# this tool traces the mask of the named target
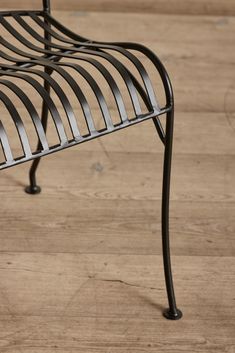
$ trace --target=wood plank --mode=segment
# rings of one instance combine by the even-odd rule
[[[198,352],[212,352],[225,350],[232,352],[235,345],[234,332],[234,258],[206,257],[187,257],[172,258],[176,268],[175,275],[179,305],[184,311],[184,319],[176,323],[162,319],[161,312],[165,304],[165,292],[162,273],[162,258],[154,256],[132,256],[52,254],[18,254],[10,253],[0,256],[1,265],[0,272],[4,285],[1,285],[1,311],[0,347],[2,352],[15,351],[33,352],[42,349],[46,352],[57,348],[64,352],[79,351],[100,352],[108,347],[112,352],[135,351],[170,352],[173,348],[177,352],[183,351]],[[182,340],[182,331],[187,338]]]
[[[119,1],[111,0],[80,0],[79,2],[75,0],[69,0],[65,2],[62,0],[53,0],[52,5],[54,9],[62,10],[85,11],[97,11],[120,12],[130,12],[175,14],[206,15],[225,15],[231,16],[235,14],[235,5],[234,1],[228,0],[218,1],[220,0],[200,0],[196,1],[192,0],[171,0],[167,1],[161,0],[144,0],[146,1],[138,0],[135,1],[131,0],[123,0]],[[22,4],[13,0],[10,3],[5,0],[1,0],[1,8],[40,8],[42,3],[38,0],[25,0]]]
[[[161,200],[162,154],[140,153],[131,153],[131,155],[125,153],[100,153],[79,151],[79,146],[44,158],[43,166],[40,173],[41,186],[45,185],[45,192],[52,197],[63,197],[70,196],[77,197],[81,200],[88,199],[121,200]],[[235,173],[234,156],[192,155],[177,154],[174,158],[173,169],[172,200],[178,201],[227,202],[231,203],[235,201],[234,179]],[[27,164],[21,166],[14,168],[2,171],[1,183],[2,197],[6,196],[12,191],[15,197],[23,197],[21,186],[26,183]],[[71,169],[71,173],[66,172]]]
[[[79,151],[75,148],[44,159],[38,176],[40,184],[43,188],[43,193],[35,197],[24,194],[23,188],[27,181],[27,165],[17,167],[17,175],[14,169],[4,170],[0,180],[0,191],[2,196],[1,233],[1,251],[44,251],[100,253],[161,253],[160,228],[161,172],[162,155],[147,153],[94,152]],[[235,200],[234,187],[235,170],[232,156],[176,154],[174,159],[171,212],[171,226],[173,239],[172,248],[175,254],[182,255],[230,255],[234,254],[233,236],[235,227],[234,220],[234,204]],[[78,161],[75,169],[74,160]]]
[[[91,200],[81,200],[77,197],[52,197],[44,190],[43,194],[34,199],[27,197],[21,189],[22,195],[16,198],[12,192],[8,197],[2,198],[3,207],[0,216],[1,229],[0,236],[0,252],[30,252],[34,253],[41,252],[76,253],[135,254],[161,254],[161,245],[160,202],[155,201]],[[200,202],[195,203],[174,201],[171,204],[171,246],[173,255],[210,256],[233,256],[235,251],[234,236],[235,223],[234,218],[235,204]]]

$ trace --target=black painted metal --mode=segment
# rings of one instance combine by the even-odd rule
[[[43,10],[46,12],[50,12],[51,9],[50,0],[43,0]]]
[[[162,203],[162,239],[164,268],[169,307],[164,313],[165,318],[176,320],[183,315],[176,305],[171,269],[169,235],[169,210],[171,166],[174,114],[174,101],[172,88],[168,74],[158,57],[150,50],[142,45],[134,43],[111,43],[95,42],[80,36],[69,30],[50,15],[50,0],[43,0],[43,11],[20,11],[0,12],[0,25],[14,40],[14,44],[0,35],[0,87],[6,87],[18,97],[27,111],[32,121],[38,138],[36,151],[32,152],[24,122],[10,97],[0,90],[0,100],[7,110],[18,134],[22,148],[22,157],[14,156],[5,126],[0,119],[0,140],[5,161],[0,164],[0,169],[8,168],[27,161],[34,160],[30,169],[30,185],[25,188],[27,193],[38,194],[41,190],[36,181],[36,173],[41,157],[86,141],[103,136],[149,119],[153,120],[158,134],[164,146],[164,161]],[[146,57],[151,62],[159,76],[163,85],[166,100],[166,104],[162,107],[158,103],[151,80],[144,66],[139,58],[134,52]],[[89,105],[86,95],[72,74],[71,70],[82,77],[91,89],[98,103],[105,127],[97,130],[92,110]],[[119,116],[119,122],[114,123],[107,103],[101,87],[90,72],[82,66],[83,62],[95,68],[105,80],[116,105],[116,110]],[[64,88],[60,86],[53,77],[53,72],[63,78],[74,93],[83,113],[83,118],[86,124],[88,133],[81,134],[76,115]],[[40,120],[35,106],[21,87],[21,82],[26,82],[42,97],[42,111]],[[46,135],[49,113],[55,126],[59,140],[58,144],[51,146]],[[64,110],[73,138],[68,138],[64,124],[56,105],[51,95],[51,90],[57,96]],[[124,98],[125,93],[132,104],[134,118],[128,116],[127,109]],[[164,130],[158,117],[166,113],[166,126]],[[121,89],[115,78],[117,72],[122,80],[125,90]],[[11,80],[15,78],[19,79],[17,84]],[[12,25],[10,19],[16,22],[17,26]],[[130,70],[131,66],[135,68],[135,74]],[[106,67],[106,63],[112,68],[113,72]],[[26,32],[28,36],[22,35],[21,30]],[[143,112],[143,104],[146,110]]]

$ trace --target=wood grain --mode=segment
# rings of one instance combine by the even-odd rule
[[[42,196],[35,201],[28,199],[9,197],[8,202],[3,198],[4,205],[1,217],[2,230],[0,235],[1,243],[1,252],[6,252],[10,249],[15,252],[46,253],[54,251],[60,253],[97,253],[128,254],[161,254],[160,211],[160,201],[132,201],[85,200],[79,201],[78,197],[55,197],[45,194],[49,189],[45,188]],[[176,255],[206,256],[210,255],[233,256],[235,250],[234,241],[234,218],[235,204],[205,202],[196,202],[198,203],[173,201],[171,207],[172,252]],[[62,202],[64,208],[55,207]],[[14,207],[10,206],[14,203]]]
[[[231,0],[225,0],[221,1],[217,0],[167,0],[169,1],[161,0],[135,0],[137,1],[129,0],[123,0],[119,1],[111,0],[82,0],[78,1],[74,0],[69,0],[65,2],[62,0],[53,0],[51,1],[53,9],[62,10],[89,11],[127,12],[132,12],[166,14],[179,14],[202,15],[225,15],[231,16],[235,14],[235,3]],[[1,7],[6,8],[40,8],[42,3],[38,0],[24,0],[24,2],[18,2],[14,0],[11,1],[1,0]]]
[[[102,255],[86,255],[56,254],[7,254],[1,257],[1,276],[5,282],[1,289],[1,298],[5,305],[1,307],[1,325],[0,346],[2,352],[14,351],[41,352],[42,346],[45,352],[58,350],[68,352],[101,352],[107,349],[113,352],[170,352],[173,347],[176,352],[184,351],[201,352],[228,351],[232,352],[235,344],[233,332],[234,328],[234,307],[233,303],[234,283],[234,258],[208,257],[174,257],[173,262],[178,268],[176,275],[178,286],[177,294],[180,301],[184,303],[185,319],[176,324],[162,320],[161,312],[165,299],[165,293],[162,274],[162,260],[160,256]]]

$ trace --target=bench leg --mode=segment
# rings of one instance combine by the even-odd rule
[[[41,188],[37,185],[36,178],[36,171],[38,167],[41,158],[38,158],[33,161],[29,173],[29,179],[30,183],[25,189],[26,192],[30,194],[37,194],[41,192]],[[46,133],[47,128],[48,116],[48,107],[43,100],[42,107],[42,112],[41,119],[44,130]],[[44,83],[44,87],[49,94],[50,94],[50,86],[46,80]],[[38,150],[42,148],[40,142],[38,142],[37,150],[38,148]],[[51,74],[51,70],[45,69],[45,73]]]
[[[41,158],[38,158],[33,161],[29,173],[29,179],[30,183],[25,189],[25,191],[29,194],[38,194],[42,191],[41,190],[40,186],[37,185],[36,178],[36,171],[38,167]],[[47,104],[46,104],[44,100],[42,104],[42,109],[41,120],[43,128],[46,134],[48,118],[48,113],[49,113]],[[48,82],[44,80],[44,87],[45,89],[48,93],[50,96],[50,86]],[[51,37],[49,33],[45,30],[44,35],[44,36],[47,41],[51,41]],[[45,67],[45,72],[49,75],[51,75],[53,71],[49,68]],[[39,140],[37,148],[39,151],[42,147],[40,141]],[[45,44],[45,48],[47,51],[51,47],[47,44]],[[45,18],[45,22],[48,26],[48,23],[46,19]],[[47,1],[45,1],[46,5]]]
[[[167,113],[166,120],[165,150],[164,159],[163,183],[162,196],[162,240],[163,258],[166,287],[169,305],[169,308],[165,310],[163,314],[167,319],[176,320],[180,319],[182,316],[182,312],[177,308],[174,290],[172,274],[171,265],[170,251],[169,228],[169,212],[170,190],[171,165],[172,153],[173,128],[174,124],[174,107],[173,109]]]

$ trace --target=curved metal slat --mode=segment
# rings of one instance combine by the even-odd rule
[[[88,82],[97,98],[97,100],[100,106],[102,114],[106,123],[108,129],[112,129],[113,125],[105,99],[99,87],[95,81],[89,73],[83,68],[77,65],[76,69],[85,79]],[[78,95],[78,91],[80,93],[78,97],[79,97],[80,101],[84,102],[85,97],[77,83],[69,73],[59,66],[67,66],[63,63],[64,64],[57,63],[56,65],[47,61],[47,62],[42,61],[38,61],[34,60],[35,64],[51,68],[52,70],[57,72],[63,77],[73,90],[76,95]],[[92,127],[92,131],[96,131],[96,130],[93,124],[93,119],[89,116],[89,120],[88,125]],[[86,98],[85,101],[88,105]],[[81,101],[81,97],[83,98]],[[85,110],[84,108],[83,106],[83,110]]]
[[[0,52],[0,56],[1,56],[10,61],[18,63],[30,64],[32,63],[40,65],[46,67],[50,67],[52,71],[54,70],[56,71],[63,72],[66,77],[66,80],[70,86],[73,90],[78,99],[82,109],[87,125],[88,129],[90,133],[95,133],[96,131],[93,120],[90,108],[88,103],[81,89],[78,85],[77,83],[65,70],[61,71],[61,69],[54,64],[48,60],[46,61],[47,60],[37,61],[42,58],[34,56],[28,55],[31,58],[35,60],[29,61],[25,60],[23,61],[16,58],[12,57],[5,53],[1,51]],[[26,72],[29,69],[27,68]],[[0,41],[1,43],[1,39],[0,37]],[[15,48],[16,50],[17,52],[17,48]],[[13,68],[16,69],[16,67]]]
[[[160,111],[160,108],[158,103],[157,102],[154,90],[150,79],[143,65],[137,57],[131,53],[118,46],[114,46],[103,44],[104,43],[99,44],[91,43],[90,47],[100,47],[98,48],[113,50],[118,52],[130,60],[134,65],[138,71],[141,77],[145,87],[148,96],[152,106],[155,110]]]
[[[29,68],[25,69],[18,69],[19,71],[28,72],[32,73],[39,76],[39,77],[43,78],[43,80],[48,82],[55,92],[59,98],[63,106],[68,119],[72,134],[75,139],[80,138],[81,138],[81,136],[73,110],[71,105],[67,97],[62,89],[59,85],[51,76],[44,72],[37,70]]]
[[[133,83],[130,76],[124,66],[120,61],[108,54],[92,50],[79,48],[69,48],[69,51],[77,53],[86,53],[92,55],[98,56],[106,60],[112,64],[118,71],[121,75],[126,85],[129,92],[133,107],[137,116],[142,114],[139,101],[134,84]],[[34,45],[27,40],[17,31],[4,19],[0,19],[0,23],[2,23],[7,30],[13,35],[23,44],[30,49],[40,53],[49,54],[55,54],[59,56],[73,58],[79,58],[74,55],[70,55],[57,52],[40,48],[40,47]],[[68,49],[68,47],[58,46],[54,44],[49,45],[55,47],[63,51]],[[48,41],[44,39],[44,44],[48,45]],[[16,50],[10,49],[16,52],[17,48],[15,48]],[[5,44],[9,47],[9,46],[6,42]],[[26,52],[24,55],[26,56]]]
[[[28,13],[32,12],[32,10],[27,9],[29,10],[18,10],[4,11],[0,11],[0,16],[8,17],[12,17],[13,14],[18,14],[22,16],[28,16]],[[35,15],[40,16],[44,16],[45,12],[41,10],[42,11],[38,10],[39,11],[35,10],[33,11]]]
[[[128,42],[121,42],[119,43],[111,43],[114,45],[119,45],[123,47],[124,48],[129,49],[136,50],[147,56],[150,61],[151,61],[157,70],[161,78],[163,84],[166,97],[166,108],[164,109],[170,109],[173,107],[174,103],[174,99],[172,85],[168,74],[164,66],[158,57],[148,48],[141,44],[134,43]],[[165,133],[158,117],[154,117],[153,120],[160,137],[163,143],[165,144]]]
[[[64,128],[63,123],[56,107],[53,101],[46,91],[43,86],[40,85],[38,81],[27,75],[20,74],[16,72],[12,72],[0,70],[0,74],[1,73],[8,76],[15,77],[22,79],[27,82],[36,89],[36,90],[47,104],[54,122],[57,131],[61,144],[66,144],[68,141]],[[12,70],[17,70],[22,69],[20,70],[25,71],[21,68],[19,68],[13,67],[9,65],[2,64],[1,66]]]
[[[63,42],[68,43],[73,45],[77,45],[77,41],[67,39],[67,38],[63,37],[56,32],[49,26],[44,22],[34,13],[29,13],[29,16],[42,28],[51,36]],[[155,95],[153,90],[152,87],[150,88],[153,93],[154,101],[149,100],[149,95],[146,96],[146,93],[141,86],[138,81],[131,73],[127,68],[127,70],[134,84],[142,98],[146,106],[150,111],[154,105],[158,110],[160,109],[156,101]],[[162,142],[165,143],[165,133],[160,121],[158,117],[154,117],[154,123],[157,130],[159,136]],[[93,46],[94,44],[89,42],[88,46]],[[87,45],[87,43],[82,42],[84,43],[80,45]],[[147,85],[145,84],[146,89],[148,89],[148,83]],[[82,39],[87,41],[85,38]],[[115,98],[116,100],[116,96],[115,94]],[[126,121],[124,120],[122,119],[122,121]],[[77,35],[76,38],[77,40]],[[152,107],[151,105],[152,102]]]
[[[171,104],[170,100],[170,96],[172,96],[172,89],[168,74],[163,65],[157,56],[148,48],[140,44],[128,42],[106,42],[105,44],[101,42],[92,41],[77,34],[67,28],[58,21],[48,13],[44,13],[43,15],[46,20],[52,25],[56,27],[57,29],[70,38],[71,38],[76,42],[81,42],[83,46],[93,46],[97,47],[97,45],[116,46],[127,49],[139,50],[139,51],[147,56],[152,62],[159,73],[164,85],[165,90],[168,95],[169,100],[169,104]],[[48,32],[53,30],[49,26],[45,27]],[[49,34],[54,35],[57,33],[54,31]],[[37,14],[35,14],[31,17],[33,18],[37,17]],[[57,39],[64,40],[64,38],[57,37]],[[73,42],[69,41],[69,43],[74,44]]]
[[[161,123],[158,117],[155,117],[154,120],[155,125],[157,129],[159,136],[163,143],[164,143],[165,137],[164,131],[162,127]],[[150,108],[148,102],[145,95],[138,82],[132,75],[132,78],[134,82],[134,84],[137,88],[145,103],[149,110]],[[84,42],[84,45],[93,46],[96,48],[100,47],[104,47],[109,49],[118,50],[120,53],[120,50],[123,51],[123,48],[120,49],[120,47],[114,46],[110,46],[110,44],[106,44],[104,45],[99,43],[99,45],[93,43],[85,44]],[[124,51],[123,55],[127,56],[127,52],[134,60],[137,60],[137,64],[138,64],[138,60],[133,54],[126,51]],[[49,28],[45,28],[51,30],[50,27],[45,24],[44,23],[43,27],[47,26]],[[147,80],[147,86],[145,82],[145,87],[148,89],[148,82]],[[146,77],[148,78],[146,71],[143,73],[145,74],[146,73]],[[146,70],[144,68],[142,65],[143,70]],[[136,68],[140,71],[139,67]],[[143,76],[141,76],[143,80],[144,80]],[[153,93],[155,92],[152,89]],[[150,84],[150,87],[151,83],[149,80]],[[148,90],[147,89],[148,94],[149,93]],[[132,58],[132,63],[133,61],[133,59]],[[151,91],[151,87],[150,88],[149,88]],[[110,53],[109,56],[111,56]],[[68,41],[71,42],[73,41]]]
[[[1,23],[3,27],[20,42],[27,47],[33,50],[35,50],[38,48],[31,43],[15,29],[4,17],[0,16],[0,25]]]
[[[127,114],[122,97],[121,93],[116,83],[111,75],[105,67],[101,63],[96,60],[92,58],[79,56],[75,59],[82,61],[85,61],[96,67],[101,73],[104,77],[109,85],[109,86],[113,93],[118,109],[121,119],[124,122],[128,120]],[[75,81],[72,86],[76,86],[75,93],[81,105],[84,114],[87,121],[90,121],[88,128],[90,132],[96,131],[94,126],[92,122],[93,120],[88,103],[87,102],[82,91]],[[26,60],[22,60],[12,57],[0,50],[0,55],[4,58],[9,61],[20,63],[26,63],[30,64],[32,63],[37,64],[37,59],[41,59],[43,58],[32,55],[26,53],[13,46],[8,43],[4,43],[7,48],[15,52],[19,55],[24,55],[24,56],[28,55],[32,59],[35,61],[27,62]],[[73,58],[75,57],[71,55],[66,55],[62,54],[58,59],[66,57]],[[50,60],[45,61],[44,60],[41,62],[50,65]],[[0,42],[3,43],[3,40],[0,36]],[[68,83],[71,85],[70,82],[72,80],[72,76]],[[56,70],[56,66],[54,66],[54,70]]]
[[[173,91],[169,76],[164,66],[158,57],[148,48],[141,44],[134,43],[130,42],[123,42],[117,43],[115,42],[111,44],[117,45],[116,44],[121,46],[124,48],[129,49],[136,50],[147,56],[153,64],[159,73],[160,76],[164,86],[166,97],[167,103],[170,107],[173,103],[172,101],[173,97]]]
[[[79,101],[83,111],[88,127],[88,128],[91,133],[95,133],[96,131],[90,109],[89,105],[82,91],[76,82],[66,71],[59,68],[55,65],[54,65],[47,60],[37,61],[38,60],[43,58],[36,56],[23,52],[22,51],[6,42],[0,37],[0,42],[4,43],[5,46],[9,49],[15,52],[20,55],[28,56],[29,58],[34,59],[33,63],[44,66],[47,66],[53,68],[53,70],[57,71],[64,77],[71,87],[75,93]],[[6,54],[1,51],[0,50],[0,55],[4,56],[6,59],[11,60],[22,63],[23,62],[28,62],[25,60],[21,61],[21,60],[15,58],[11,58],[8,54]],[[104,99],[100,102],[103,112],[107,111],[107,106]],[[65,55],[61,53],[60,53],[62,59]],[[74,57],[70,55],[69,57]],[[104,105],[105,103],[106,107]]]
[[[78,40],[78,38],[83,40],[82,45],[80,42],[79,44],[84,46],[99,48],[111,49],[117,51],[122,54],[130,60],[135,66],[139,72],[142,79],[146,88],[147,94],[152,106],[156,110],[160,112],[161,110],[157,102],[156,98],[151,82],[147,73],[144,67],[137,57],[120,46],[121,43],[109,43],[93,42],[87,43],[88,40],[79,36],[68,30],[64,27],[59,22],[55,20],[54,25],[56,25],[59,30],[63,29],[63,33],[71,35]],[[35,15],[31,16],[36,22],[53,36],[60,41],[75,45],[79,42],[68,40],[60,36],[42,21]],[[165,144],[165,133],[160,121],[157,115],[154,119],[154,123],[161,141]],[[142,89],[142,87],[133,75],[129,72],[136,87],[144,101],[148,109],[150,109],[149,103],[146,99],[145,93]],[[137,49],[134,45],[132,49]],[[52,19],[52,17],[50,16],[47,18]]]
[[[71,40],[65,37],[63,37],[56,32],[49,26],[44,22],[34,13],[29,13],[29,15],[35,22],[37,24],[45,31],[51,36],[60,41],[71,44],[72,45],[78,45],[78,42],[74,40]],[[152,107],[148,97],[142,87],[139,83],[138,81],[127,68],[126,68],[134,84],[142,98],[147,108],[151,111]],[[162,142],[164,142],[164,131],[161,125],[161,123],[159,119],[157,119],[156,123],[156,127],[157,129]],[[90,46],[94,44],[93,43],[89,43],[89,44],[83,42],[83,43],[79,45],[87,46],[86,45]],[[116,99],[117,94],[114,94]],[[113,79],[114,83],[116,82]],[[96,62],[100,64],[98,61]]]
[[[37,156],[43,155],[102,135],[120,129],[118,125],[114,126],[106,103],[100,87],[88,71],[78,64],[66,62],[59,62],[62,57],[86,62],[92,65],[103,75],[113,94],[119,113],[123,127],[152,118],[163,143],[165,142],[165,133],[157,116],[171,109],[173,96],[168,75],[160,61],[149,49],[135,43],[105,43],[91,41],[76,34],[69,30],[48,14],[43,12],[15,12],[10,13],[22,28],[40,43],[44,44],[44,49],[31,43],[4,18],[0,14],[0,24],[20,42],[26,47],[30,49],[28,53],[9,43],[0,36],[0,43],[7,48],[21,57],[15,58],[0,50],[0,56],[14,63],[14,65],[1,65],[4,70],[0,70],[0,76],[6,75],[23,79],[35,88],[45,101],[50,111],[62,145],[54,146],[47,151],[41,151]],[[61,87],[48,75],[44,75],[41,71],[30,68],[36,65],[49,69],[51,74],[54,70],[66,80],[75,93],[81,105],[89,131],[95,131],[91,135],[81,138],[72,108]],[[77,83],[65,67],[72,68],[85,79],[95,94],[108,130],[96,132],[89,106],[83,93]],[[134,49],[147,56],[153,63],[158,71],[163,82],[166,94],[167,106],[161,109],[158,105],[150,78],[142,62],[130,50]],[[65,110],[73,136],[78,137],[73,141],[68,141],[60,116],[54,104],[47,92],[42,92],[43,87],[37,81],[26,74],[28,73],[36,74],[50,84],[61,101]],[[94,57],[98,57],[107,61],[119,72],[128,90],[136,116],[134,120],[129,121],[122,96],[118,86],[111,74],[104,65]],[[17,164],[21,161],[13,158],[6,133],[0,121],[0,137],[6,161],[10,161]],[[139,72],[143,84],[117,59],[111,51],[117,52],[129,60]],[[29,16],[44,30],[45,38],[35,31],[21,16]],[[149,112],[143,115],[140,106],[137,90],[142,98]],[[19,97],[25,106],[30,104],[25,102],[28,98],[18,86]],[[58,39],[62,44],[48,41],[49,36]],[[34,156],[27,154],[27,160],[35,158]],[[38,16],[44,17],[44,23]],[[59,31],[53,31],[52,25]],[[72,47],[63,45],[69,43]],[[17,95],[15,86],[13,92]],[[11,81],[1,80],[12,83]],[[16,71],[24,72],[22,74]]]
[[[40,25],[44,30],[49,32],[51,36],[63,42],[69,43],[75,45],[77,44],[77,40],[82,41],[82,45],[91,47],[100,48],[100,47],[105,48],[116,50],[120,52],[131,60],[135,65],[141,76],[147,91],[148,99],[142,87],[133,75],[128,71],[133,81],[135,86],[140,94],[147,108],[151,110],[150,104],[160,113],[161,109],[158,104],[156,98],[151,82],[145,69],[140,61],[131,53],[121,47],[119,43],[109,43],[93,42],[87,43],[88,39],[81,37],[70,31],[49,15],[48,14],[47,21],[51,19],[51,23],[64,33],[72,38],[76,39],[76,41],[70,40],[61,36],[51,29],[51,26],[48,26],[42,21],[34,14],[32,17],[36,23]],[[165,133],[160,120],[157,115],[153,120],[159,136],[163,144],[165,144]],[[150,102],[148,100],[149,97]]]
[[[79,100],[83,110],[88,126],[89,132],[95,132],[96,130],[93,121],[88,103],[83,93],[78,85],[74,79],[64,70],[56,65],[53,64],[48,61],[40,61],[34,60],[35,64],[47,67],[49,67],[53,70],[58,72],[69,84],[74,91],[76,95]],[[97,100],[100,106],[102,114],[104,118],[106,125],[108,129],[112,129],[113,125],[112,121],[107,104],[103,95],[99,87],[96,82],[88,72],[83,68],[76,65],[76,69],[86,80],[88,82],[97,98]],[[36,71],[31,71],[33,70],[28,68],[24,69],[17,68],[21,70],[28,72],[36,73]],[[66,97],[63,93],[63,99],[62,104],[66,101]],[[69,120],[75,125],[75,118]],[[45,75],[44,73],[40,73],[38,70],[37,74]],[[48,76],[47,80],[51,80],[50,76]],[[62,96],[62,92],[58,97]],[[69,112],[69,109],[66,110]],[[56,88],[59,89],[59,87]]]
[[[73,40],[69,40],[68,37],[62,37],[49,26],[47,25],[48,21],[48,18],[46,23],[39,18],[35,13],[30,12],[29,11],[28,16],[34,20],[36,24],[37,24],[45,31],[49,34],[56,39],[60,40],[73,45],[75,44],[75,41]],[[82,43],[81,45],[83,45]]]
[[[75,40],[70,40],[60,35],[44,22],[35,14],[33,13],[29,13],[29,16],[42,28],[53,37],[60,41],[74,45],[75,45],[79,42],[73,41]],[[138,81],[131,73],[127,68],[127,70],[134,84],[142,98],[145,103],[146,107],[150,110],[151,110],[152,106],[156,106],[157,110],[160,110],[151,84],[150,85],[150,89],[153,93],[154,100],[151,101],[151,100],[148,94],[146,97],[146,93],[141,86]],[[157,130],[159,136],[162,142],[165,143],[165,133],[160,121],[158,117],[154,117],[154,123]],[[149,81],[148,83],[147,81],[147,86],[145,83],[145,88],[148,90]],[[84,43],[80,45],[87,45],[87,43],[82,42]],[[88,43],[89,46],[93,45],[93,43]]]
[[[1,120],[0,121],[0,142],[2,146],[3,151],[5,159],[7,164],[13,163],[14,160],[8,138],[4,127]]]
[[[12,16],[18,24],[19,24],[32,36],[37,40],[42,43],[45,44],[45,42],[49,42],[46,44],[50,47],[51,42],[46,40],[47,39],[43,37],[38,33],[26,22],[24,20],[21,16],[17,14],[13,14]]]
[[[80,61],[84,61],[89,63],[93,66],[100,72],[107,82],[113,94],[114,98],[116,102],[120,117],[122,121],[122,122],[126,122],[128,119],[127,113],[123,99],[122,95],[118,86],[114,79],[110,73],[105,67],[105,66],[98,61],[92,58],[80,56],[79,59]]]
[[[81,136],[77,125],[76,119],[74,115],[73,110],[66,96],[61,88],[49,75],[42,73],[39,75],[44,76],[43,78],[48,80],[52,86],[52,81],[53,83],[53,87],[54,89],[57,93],[62,103],[69,121],[69,122],[74,138],[78,138]],[[0,17],[0,22],[12,35],[16,35],[18,40],[19,40],[25,45],[29,42],[22,36],[4,19]],[[20,17],[16,15],[13,15],[13,17],[16,16],[17,21],[20,21]]]
[[[146,114],[143,116],[139,118],[134,119],[125,124],[116,126],[115,125],[113,131],[103,130],[98,133],[86,136],[81,140],[73,140],[68,143],[64,145],[56,145],[51,147],[50,150],[41,152],[36,154],[34,154],[29,158],[16,158],[13,163],[9,164],[3,163],[0,164],[0,170],[11,167],[11,166],[18,165],[26,161],[36,159],[46,155],[54,153],[76,145],[91,140],[98,138],[119,130],[142,122],[154,117],[154,113],[150,113],[152,114]],[[166,109],[162,110],[162,114],[166,113],[170,110]]]
[[[120,115],[121,119],[123,122],[127,120],[127,115],[126,111],[121,94],[121,93],[116,83],[113,78],[105,67],[105,66],[96,60],[88,58],[83,57],[78,59],[81,60],[86,61],[90,63],[98,69],[104,77],[108,83],[111,90],[112,90]],[[53,47],[59,49],[61,49],[61,47],[55,45],[41,36],[33,29],[18,15],[13,15],[14,19],[27,31],[36,39],[40,42],[49,47]],[[31,16],[34,20],[38,20],[41,25],[40,21],[44,24],[36,15],[34,18],[33,14],[30,14],[30,18]],[[45,26],[41,26],[45,31],[47,27],[50,29],[50,27],[46,25]],[[73,44],[75,43],[71,41]]]
[[[74,39],[74,41],[68,40],[62,37],[45,24],[43,26],[43,22],[36,16],[32,16],[32,18],[53,36],[60,41],[72,44],[76,46],[77,45],[93,48],[100,48],[114,50],[120,53],[129,59],[135,66],[139,72],[144,84],[151,103],[153,107],[158,111],[160,111],[160,108],[157,102],[156,98],[155,93],[152,86],[151,81],[144,67],[137,57],[120,46],[116,42],[115,45],[111,43],[106,43],[91,41],[78,35],[77,35],[66,28],[60,23],[51,16],[46,14],[46,18],[58,29],[63,33],[69,36]]]
[[[14,105],[11,101],[7,96],[6,94],[1,91],[0,92],[0,99],[4,104],[11,116],[17,130],[20,140],[22,148],[24,152],[25,157],[30,158],[32,154],[29,142],[25,128],[20,116]]]
[[[47,13],[43,13],[43,17],[48,21],[54,26],[67,36],[75,40],[76,41],[80,41],[84,43],[88,41],[89,40],[85,38],[77,34],[76,34],[72,31],[63,25],[53,17],[49,14]]]
[[[69,67],[74,69],[80,74],[84,77],[91,87],[96,97],[100,107],[102,114],[104,118],[107,129],[110,130],[113,128],[113,124],[109,111],[107,104],[99,86],[93,78],[84,68],[79,66],[79,65],[68,63],[62,62],[64,63],[57,63],[57,66],[64,66]]]
[[[28,112],[32,120],[36,130],[37,134],[42,146],[43,150],[48,150],[49,148],[47,140],[41,121],[35,108],[25,93],[16,85],[13,82],[1,79],[0,80],[0,84],[2,84],[9,88],[12,91],[18,96],[24,105]]]
[[[149,98],[152,105],[156,110],[160,110],[159,106],[157,102],[154,90],[152,86],[151,81],[144,67],[138,58],[134,56],[134,55],[123,48],[117,45],[112,45],[100,42],[91,42],[87,43],[67,40],[59,35],[48,26],[44,24],[37,16],[32,16],[36,23],[37,23],[43,28],[49,32],[53,36],[57,39],[63,42],[68,43],[75,45],[81,45],[85,47],[90,47],[108,49],[116,51],[120,53],[130,60],[135,66],[139,72],[144,84]],[[34,30],[35,35],[37,35],[37,39],[41,42],[43,42],[43,38],[39,36]],[[25,29],[27,28],[32,35],[32,30],[27,23]],[[61,49],[61,47],[57,45],[51,45],[55,48]]]
[[[128,69],[128,71],[132,79],[134,84],[142,98],[145,103],[146,107],[151,111],[151,109],[155,109],[153,110],[157,112],[161,112],[161,109],[156,99],[155,93],[148,75],[144,67],[137,57],[136,57],[131,53],[124,49],[116,46],[112,46],[111,49],[123,54],[126,57],[130,59],[135,66],[139,72],[141,76],[145,86],[147,94],[147,96],[145,92],[142,88],[138,81],[132,74]],[[159,137],[163,144],[165,144],[165,132],[162,126],[160,119],[157,116],[153,118],[154,124],[158,133]]]
[[[35,60],[34,63],[40,66],[46,67],[52,69],[50,70],[55,71],[59,73],[66,81],[72,89],[77,97],[83,110],[86,121],[88,125],[88,128],[91,133],[96,131],[91,113],[88,102],[87,101],[84,95],[76,81],[73,78],[70,74],[60,67],[59,68],[58,63],[54,64],[48,61],[41,61]],[[107,107],[106,103],[103,97],[102,93],[100,94],[101,98],[99,102],[100,103],[103,114],[107,116],[106,112],[108,108]],[[88,72],[87,75],[84,73],[86,79],[88,76]],[[30,69],[26,69],[27,71],[30,70]],[[32,68],[31,70],[33,73]],[[94,91],[94,86],[93,89]]]

